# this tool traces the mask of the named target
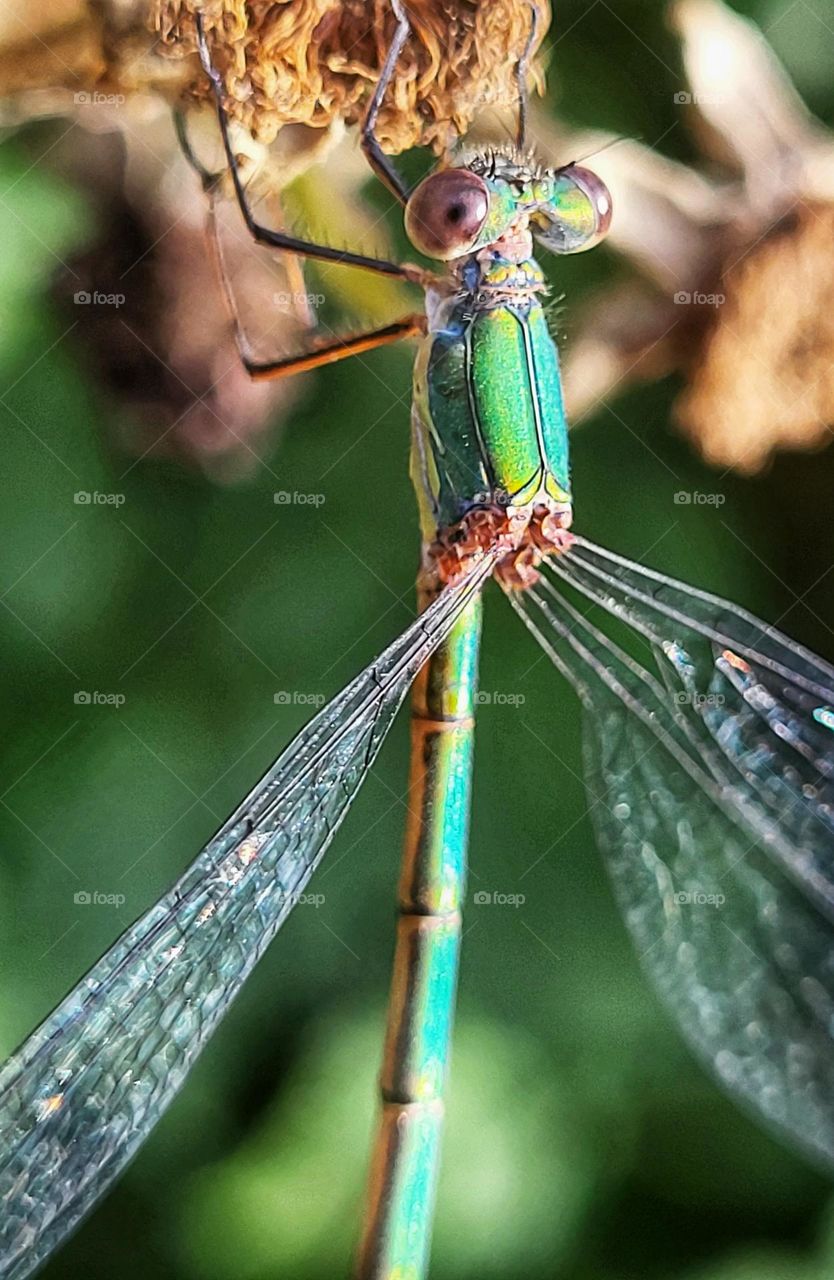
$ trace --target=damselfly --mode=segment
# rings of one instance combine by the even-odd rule
[[[745,611],[574,536],[558,358],[543,312],[544,278],[532,255],[533,237],[555,254],[588,249],[605,234],[610,216],[609,194],[596,175],[576,164],[554,170],[534,164],[524,153],[524,55],[519,62],[519,129],[514,149],[478,153],[436,172],[410,192],[374,137],[375,121],[410,29],[405,10],[396,2],[397,30],[367,112],[361,140],[372,167],[401,204],[414,247],[447,266],[443,274],[317,245],[259,225],[248,203],[204,30],[198,26],[202,62],[213,84],[229,168],[246,225],[258,240],[277,249],[401,277],[426,287],[426,313],[268,365],[248,362],[254,376],[281,376],[409,335],[421,337],[414,378],[412,466],[422,525],[421,617],[305,727],[171,890],[124,934],[7,1063],[0,1076],[0,1238],[3,1275],[21,1280],[56,1248],[115,1179],[163,1113],[253,966],[305,888],[357,792],[407,691],[415,680],[412,769],[397,948],[382,1085],[382,1113],[357,1274],[364,1276],[421,1276],[427,1259],[460,938],[482,590],[492,576],[588,711],[586,767],[597,830],[625,917],[653,976],[691,1043],[729,1089],[784,1134],[826,1161],[834,1158],[834,1046],[832,1040],[834,669]],[[709,899],[720,890],[725,903],[719,913]]]

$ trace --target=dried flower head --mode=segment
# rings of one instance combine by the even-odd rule
[[[724,299],[704,337],[699,364],[676,407],[677,419],[710,461],[748,471],[759,469],[773,447],[799,449],[816,448],[830,441],[834,419],[834,265],[834,205],[804,203],[790,213],[744,256],[725,270],[720,280]]]
[[[659,377],[677,368],[688,382],[673,411],[679,425],[712,463],[746,472],[761,470],[776,449],[819,448],[830,440],[834,423],[834,329],[830,303],[834,281],[831,247],[834,224],[834,137],[810,116],[760,31],[717,0],[678,0],[669,13],[681,40],[688,87],[675,95],[710,166],[708,177],[634,142],[613,148],[593,162],[612,190],[616,212],[609,243],[637,266],[642,277],[601,293],[593,301],[593,313],[565,362],[568,400],[572,414],[581,415],[631,381]],[[582,153],[604,145],[611,139],[599,135],[574,141]]]
[[[377,79],[397,21],[389,0],[291,0],[279,5],[267,0],[221,0],[197,6],[194,0],[152,0],[152,20],[163,42],[180,55],[195,49],[194,14],[197,8],[203,13],[217,66],[224,78],[229,112],[261,142],[270,143],[283,124],[298,123],[324,128],[338,118],[350,124],[359,120]],[[466,131],[480,108],[515,104],[514,64],[528,43],[535,17],[534,53],[546,31],[550,17],[548,0],[410,0],[408,11],[413,33],[401,57],[393,85],[381,112],[377,132],[384,150],[394,154],[418,144],[440,152]],[[195,66],[193,92],[204,97],[208,87]],[[542,81],[534,63],[532,70],[539,89]]]

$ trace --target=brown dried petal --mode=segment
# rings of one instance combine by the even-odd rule
[[[261,141],[270,142],[284,123],[304,123],[323,128],[338,117],[351,124],[360,119],[396,26],[390,0],[293,0],[279,5],[266,0],[217,0],[199,7],[205,15],[215,61],[225,81],[229,112]],[[399,61],[396,77],[381,111],[377,131],[383,148],[393,154],[418,144],[441,150],[466,131],[478,108],[515,102],[514,65],[531,32],[530,0],[409,0],[412,35]],[[180,54],[194,51],[194,0],[152,0],[152,19],[164,42]],[[537,45],[548,27],[549,0],[534,0],[539,14]],[[195,70],[194,91],[206,95],[205,78]]]
[[[834,420],[834,256],[834,207],[827,205],[803,206],[725,272],[720,288],[726,299],[718,308],[700,358],[693,367],[691,386],[678,401],[676,417],[710,462],[750,473],[761,469],[775,449],[813,449],[830,442]]]
[[[811,146],[823,131],[810,115],[777,57],[758,28],[717,0],[677,0],[670,10],[671,23],[682,38],[684,64],[691,92],[693,123],[706,154],[732,165],[742,172],[752,204],[772,212],[801,189],[805,147]]]
[[[0,7],[0,97],[4,98],[42,88],[75,90],[93,85],[103,73],[105,64],[101,35],[101,25],[93,16],[84,0],[61,0],[51,5],[21,7],[21,16],[17,17],[11,7]]]
[[[680,316],[672,302],[637,282],[625,282],[595,292],[584,303],[577,317],[576,332],[567,343],[562,367],[568,420],[574,426],[636,382],[653,381],[667,375],[675,366],[678,357],[675,328]]]

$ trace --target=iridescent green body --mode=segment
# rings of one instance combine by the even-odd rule
[[[418,1280],[427,1269],[444,1108],[443,1099],[451,1039],[459,959],[471,788],[474,712],[482,601],[476,596],[418,676],[413,695],[411,768],[405,850],[399,889],[399,917],[381,1084],[382,1115],[371,1165],[368,1212],[356,1272],[360,1280]]]
[[[415,362],[411,468],[426,549],[445,537],[466,536],[468,518],[480,508],[515,528],[520,543],[534,511],[544,508],[562,525],[569,524],[571,507],[567,434],[557,349],[549,332],[542,300],[547,290],[543,274],[533,257],[528,227],[537,209],[553,200],[559,177],[532,175],[516,165],[514,181],[490,173],[490,211],[476,245],[452,265],[448,278],[426,292],[427,331]],[[443,1117],[443,1091],[448,1062],[458,966],[468,830],[480,609],[480,599],[473,603],[418,677],[414,698],[409,816],[400,889],[400,915],[381,1084],[382,1114],[371,1167],[368,1210],[357,1269],[358,1280],[420,1280],[426,1274]]]
[[[417,492],[424,537],[429,540],[459,521],[478,505],[517,509],[541,500],[558,508],[570,509],[567,431],[556,346],[550,334],[541,298],[545,288],[544,277],[533,258],[513,263],[496,250],[471,257],[459,271],[460,289],[449,296],[427,298],[429,329],[415,363],[412,456],[412,476]]]
[[[421,673],[415,689],[409,811],[400,894],[400,914],[381,1087],[383,1111],[371,1167],[368,1211],[357,1271],[358,1280],[418,1280],[426,1274],[443,1117],[443,1091],[449,1052],[457,977],[468,831],[480,610],[479,598],[469,608]],[[500,246],[480,251],[458,266],[450,291],[427,297],[428,330],[415,365],[412,423],[412,471],[426,544],[461,522],[477,507],[521,512],[542,504],[567,518],[570,508],[567,433],[556,347],[548,330],[541,299],[546,283],[532,257],[515,260]]]

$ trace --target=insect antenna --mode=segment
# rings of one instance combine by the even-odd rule
[[[523,153],[526,147],[528,112],[528,92],[526,80],[530,57],[535,46],[539,25],[539,13],[536,0],[530,0],[530,29],[525,46],[518,60],[515,73],[518,107],[516,137],[516,146],[519,153]]]
[[[622,135],[610,139],[603,144],[590,150],[586,153],[558,167],[555,171],[557,173],[576,165],[583,165],[587,161],[592,159],[617,145],[628,142],[639,142],[643,140],[639,135],[634,137]]]

